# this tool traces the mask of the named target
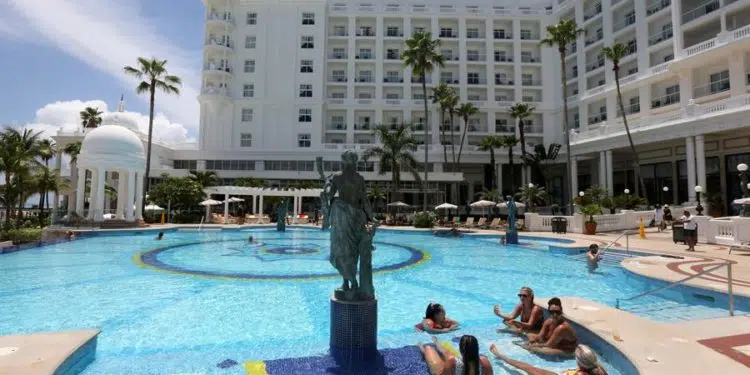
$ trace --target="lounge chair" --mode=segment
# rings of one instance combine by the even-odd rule
[[[464,227],[468,228],[473,227],[474,219],[474,217],[470,217],[472,216],[468,217],[466,221],[463,225]]]
[[[499,218],[494,218],[490,224],[488,225],[488,229],[500,229],[501,225],[501,219]]]
[[[478,221],[474,226],[476,228],[483,228],[485,227],[486,219],[485,217],[480,217]]]
[[[459,216],[455,216],[453,219],[452,224],[453,227],[457,227],[461,225],[460,218]]]

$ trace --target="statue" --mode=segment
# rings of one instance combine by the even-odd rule
[[[508,212],[508,218],[507,220],[508,226],[506,230],[505,244],[518,244],[518,235],[516,227],[516,221],[517,207],[515,202],[512,196],[508,196],[508,200],[506,204]]]
[[[285,232],[286,221],[288,209],[288,202],[285,198],[277,207],[277,231],[281,232]]]
[[[372,282],[372,262],[373,240],[378,224],[373,218],[371,208],[366,196],[365,180],[356,170],[358,159],[357,154],[351,151],[346,151],[342,156],[342,172],[326,177],[323,172],[322,158],[316,158],[317,168],[324,183],[323,191],[321,195],[322,205],[324,215],[322,229],[331,228],[330,233],[331,251],[329,260],[343,278],[342,286],[335,293],[337,299],[352,301],[357,300],[374,300],[374,288]],[[356,278],[359,265],[359,280]]]

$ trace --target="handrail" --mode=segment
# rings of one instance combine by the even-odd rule
[[[607,245],[607,246],[600,250],[599,254],[601,255],[602,254],[607,250],[616,245],[617,241],[624,236],[626,236],[626,250],[629,254],[629,245],[628,236],[635,233],[636,232],[632,231],[626,230],[617,237]],[[582,257],[586,256],[586,253],[579,255]]]
[[[698,273],[657,288],[647,291],[631,297],[623,299],[617,298],[616,301],[616,308],[620,310],[620,301],[631,301],[641,297],[674,287],[675,286],[683,283],[726,266],[727,268],[727,282],[728,296],[729,312],[730,316],[734,316],[734,305],[732,275],[732,262],[724,260],[724,263],[720,264],[708,269],[705,269]]]

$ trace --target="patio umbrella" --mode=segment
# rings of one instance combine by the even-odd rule
[[[216,205],[222,204],[223,202],[211,199],[210,199],[200,202],[199,204],[206,207],[205,220],[208,221],[210,217],[210,207]]]
[[[733,200],[733,204],[746,205],[750,205],[750,198],[741,198]]]
[[[389,207],[402,207],[406,208],[407,207],[411,207],[411,206],[401,201],[395,201],[397,202],[393,202],[386,205]]]
[[[480,200],[470,204],[471,207],[474,208],[480,208],[491,207],[496,205],[496,203],[491,201],[485,200]]]
[[[507,208],[507,202],[504,202],[497,204],[497,207],[500,208]],[[525,207],[525,204],[520,202],[517,202],[515,203],[518,208],[522,208]]]
[[[161,211],[165,210],[161,207],[160,206],[151,204],[152,205],[148,205],[143,208],[147,211]]]
[[[444,203],[435,207],[436,210],[445,209],[456,209],[459,207],[455,205],[448,203]]]
[[[228,202],[232,203],[239,202],[243,202],[244,200],[244,199],[236,197],[232,197],[228,199]]]

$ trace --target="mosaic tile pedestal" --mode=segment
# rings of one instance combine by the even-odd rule
[[[337,299],[333,294],[330,299],[331,313],[330,338],[330,348],[331,354],[338,362],[353,363],[370,360],[378,355],[377,346],[377,300],[361,301],[346,301]]]

